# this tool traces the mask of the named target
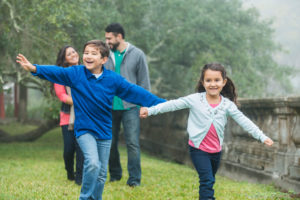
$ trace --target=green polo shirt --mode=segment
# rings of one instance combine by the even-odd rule
[[[121,52],[117,50],[113,52],[115,57],[115,72],[119,74],[120,74],[121,69],[120,69],[122,61],[124,56],[125,50],[122,52]],[[124,109],[122,101],[119,97],[115,96],[113,100],[113,110],[127,110],[129,109]]]

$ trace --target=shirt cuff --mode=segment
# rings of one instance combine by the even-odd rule
[[[154,109],[150,107],[149,109],[149,107],[147,108],[148,112],[148,116],[154,115],[153,114]]]
[[[270,137],[265,136],[267,135],[262,135],[260,139],[260,140],[263,144],[265,140],[269,138]]]
[[[37,69],[39,69],[37,64],[33,64],[36,68],[36,72],[31,72],[31,73],[33,76],[37,76],[39,72],[38,73],[39,70]]]

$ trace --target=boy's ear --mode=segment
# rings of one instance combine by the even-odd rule
[[[102,58],[103,62],[102,64],[105,64],[107,62],[108,58],[109,57],[104,57]]]

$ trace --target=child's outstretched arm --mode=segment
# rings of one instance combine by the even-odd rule
[[[228,111],[230,116],[246,131],[252,135],[255,139],[259,140],[263,143],[269,146],[271,146],[273,145],[273,141],[262,132],[255,124],[238,109],[234,103],[233,102],[229,110]]]
[[[40,78],[62,85],[72,86],[73,83],[76,83],[82,73],[81,67],[82,69],[83,67],[84,66],[78,67],[70,67],[66,68],[60,67],[53,65],[34,65],[30,63],[24,55],[20,54],[18,54],[16,61],[18,63],[23,67],[23,69],[32,73],[32,75],[37,76]]]
[[[266,144],[268,146],[272,146],[274,142],[273,141],[272,139],[268,138],[264,140],[264,144]]]
[[[16,62],[20,64],[23,68],[25,70],[30,72],[34,72],[35,74],[36,70],[36,66],[32,65],[27,59],[24,55],[20,54],[18,54]]]
[[[147,118],[148,116],[148,111],[147,107],[141,107],[140,110],[140,118]]]
[[[139,86],[131,83],[126,80],[126,79],[119,75],[116,75],[114,81],[115,79],[116,87],[117,87],[115,95],[128,102],[131,103],[142,106],[143,107],[149,107],[167,101],[163,99],[158,97],[150,92]]]

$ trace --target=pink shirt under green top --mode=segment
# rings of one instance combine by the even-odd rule
[[[215,128],[213,124],[211,124],[210,128],[208,131],[208,132],[205,137],[202,141],[199,147],[195,147],[195,146],[190,139],[189,141],[189,145],[191,145],[191,146],[199,149],[206,152],[211,153],[215,153],[220,152],[222,148],[221,147],[219,139]],[[210,106],[214,108],[215,107],[219,105],[220,104],[210,104]]]

